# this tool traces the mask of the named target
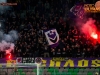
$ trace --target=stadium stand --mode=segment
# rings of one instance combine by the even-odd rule
[[[95,46],[92,41],[88,39],[86,35],[81,34],[75,24],[75,19],[71,18],[69,14],[69,12],[70,8],[74,6],[75,3],[80,2],[87,2],[92,3],[96,1],[94,0],[74,0],[76,1],[68,0],[27,0],[17,0],[18,4],[17,6],[12,7],[12,9],[7,10],[4,14],[0,15],[0,19],[5,19],[5,21],[3,23],[5,24],[5,28],[4,30],[6,33],[10,31],[11,30],[17,30],[19,35],[19,39],[15,42],[15,50],[11,52],[13,55],[13,57],[62,57],[75,58],[79,58],[100,57],[100,45],[97,41],[97,43]],[[50,67],[48,68],[44,67],[41,73],[41,75],[96,75],[96,71],[98,73],[100,72],[100,68],[67,68],[69,67],[64,68],[58,67],[60,68]],[[50,48],[43,32],[44,29],[50,29],[53,28],[57,29],[60,39],[59,44],[58,46],[54,48]],[[0,69],[0,75],[6,75],[7,72],[7,75],[36,75],[36,70],[38,69],[24,69],[18,68],[16,72],[14,72],[14,69],[9,69],[5,68],[7,69]],[[88,14],[88,17],[91,17],[96,19],[96,23],[99,30],[100,29],[99,14]],[[5,53],[1,51],[0,52],[0,58],[4,58],[5,57]],[[12,0],[8,0],[8,2],[13,2]],[[61,54],[58,54],[59,53]],[[15,73],[17,74],[14,74]]]
[[[8,13],[5,13],[1,15],[1,19],[6,19],[6,21],[4,22],[6,26],[5,27],[5,31],[6,33],[11,30],[17,30],[19,34],[19,38],[16,42],[15,49],[12,53],[15,57],[33,57],[31,56],[38,57],[45,57],[43,56],[51,57],[58,56],[57,53],[59,49],[61,53],[60,56],[75,57],[99,57],[100,55],[100,54],[98,54],[100,50],[99,51],[96,47],[95,49],[93,45],[92,41],[88,40],[88,38],[80,33],[80,32],[74,24],[75,24],[73,19],[69,16],[69,10],[75,3],[81,1],[75,1],[63,0],[59,0],[56,2],[51,0],[49,1],[43,1],[39,0],[37,3],[37,0],[35,4],[26,6],[27,8],[27,10],[25,7],[24,3],[28,1],[23,1],[18,0],[19,2],[19,4],[18,5],[13,7],[11,11],[11,9],[9,9]],[[58,47],[54,48],[50,48],[47,44],[47,42],[43,32],[43,29],[49,29],[52,28],[56,28],[59,34],[60,38],[60,43]],[[98,30],[99,28],[99,20],[98,22],[99,16],[98,18],[97,14],[92,14],[88,16],[90,16],[94,18],[96,18],[97,22]],[[4,54],[1,50],[0,55],[1,58],[4,57]],[[90,3],[93,3],[91,0]],[[89,41],[87,44],[87,40]],[[32,1],[30,0],[29,0],[30,2]],[[66,52],[65,53],[65,54],[62,53]],[[32,7],[30,8],[27,7]],[[72,54],[74,53],[75,55]],[[85,0],[81,0],[83,1]]]

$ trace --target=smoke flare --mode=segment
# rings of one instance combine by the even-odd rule
[[[18,38],[18,34],[17,31],[11,30],[13,31],[11,31],[7,34],[3,33],[5,32],[0,31],[0,50],[2,51],[6,51],[6,54],[9,54],[13,49],[14,51],[14,40],[15,42]]]

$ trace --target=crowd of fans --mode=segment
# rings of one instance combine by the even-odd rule
[[[92,41],[89,40],[86,36],[81,34],[77,27],[74,25],[75,23],[68,14],[70,9],[76,2],[71,0],[60,0],[54,1],[56,0],[46,1],[45,2],[41,0],[37,3],[32,6],[35,8],[33,8],[30,6],[25,6],[27,7],[26,10],[23,3],[23,5],[19,4],[18,7],[16,6],[15,5],[13,11],[11,10],[8,11],[8,13],[2,15],[1,18],[5,18],[6,20],[5,25],[5,29],[4,29],[6,33],[11,30],[17,30],[19,35],[19,39],[15,42],[15,50],[11,53],[16,57],[63,57],[99,57],[100,55],[100,51],[99,44],[93,45]],[[56,28],[60,38],[59,44],[58,46],[54,48],[50,48],[43,32],[44,29],[49,29],[51,28]],[[3,57],[3,53],[1,51],[0,54],[1,58]],[[87,0],[78,0],[84,2]],[[20,3],[20,0],[17,1]],[[28,2],[30,3],[32,2]]]

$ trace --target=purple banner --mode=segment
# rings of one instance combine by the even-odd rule
[[[0,60],[0,64],[3,63],[10,63],[13,62],[11,63],[16,62],[16,58],[10,59],[3,58],[1,59]]]
[[[45,67],[100,67],[100,58],[42,58],[42,66]],[[11,67],[11,64],[17,63],[15,62],[19,63],[17,61],[18,59],[17,57],[17,59],[15,58],[10,60],[4,59],[0,59],[0,67]],[[4,64],[6,65],[1,65]],[[21,63],[21,62],[20,61],[20,63]]]
[[[13,67],[13,64],[16,63],[16,58],[11,59],[7,59],[3,58],[4,59],[0,59],[0,67]]]
[[[64,58],[43,58],[42,66],[45,67],[100,67],[100,58],[83,58],[85,59],[81,58],[68,58],[70,59]]]

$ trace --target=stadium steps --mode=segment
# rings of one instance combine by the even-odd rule
[[[42,68],[44,69],[40,71],[40,75],[93,75],[97,72],[98,74],[100,72],[100,68]],[[8,73],[8,75],[37,75],[37,69],[29,69],[31,68],[27,69],[29,68],[25,69],[26,68],[22,69],[17,69],[17,72],[14,73],[14,69],[0,69],[0,75],[6,75],[5,73]],[[2,73],[3,74],[1,74],[1,73]]]

